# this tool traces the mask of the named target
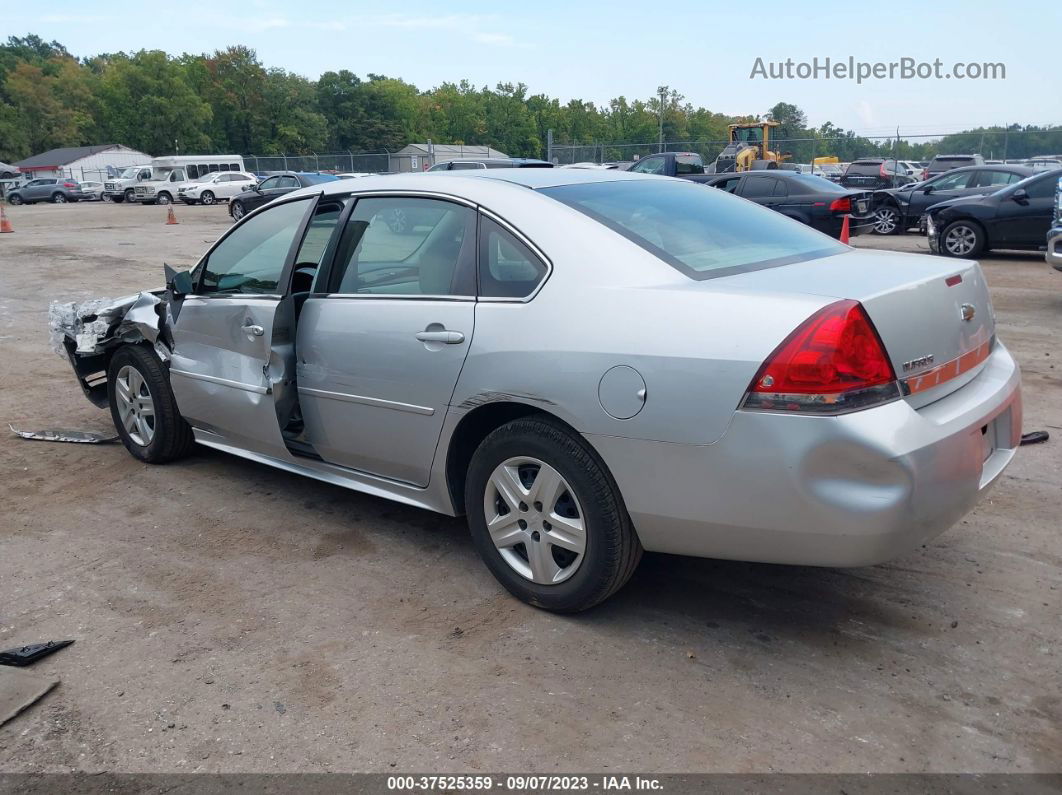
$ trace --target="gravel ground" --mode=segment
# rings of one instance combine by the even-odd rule
[[[75,638],[78,642],[34,667],[61,677],[60,688],[0,731],[1,771],[575,771],[579,770],[860,772],[1059,771],[1062,734],[1060,651],[1062,460],[1062,275],[1049,272],[1040,255],[1005,254],[984,259],[1002,337],[1024,367],[1026,429],[1050,429],[1051,442],[1023,449],[994,491],[962,522],[934,542],[887,565],[844,571],[647,555],[630,584],[604,606],[577,617],[559,617],[524,606],[505,594],[475,556],[462,522],[375,499],[206,450],[176,465],[141,465],[120,447],[35,443],[0,434],[0,648],[51,638]],[[225,208],[177,207],[179,226],[164,226],[165,207],[80,204],[10,208],[15,234],[0,236],[0,419],[26,427],[110,428],[109,416],[84,400],[65,361],[47,348],[46,310],[49,300],[123,294],[160,285],[163,261],[187,267],[229,223]],[[919,251],[924,237],[858,238],[857,245]]]

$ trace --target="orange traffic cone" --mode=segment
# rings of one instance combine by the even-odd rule
[[[167,219],[165,223],[167,225],[171,225],[178,224],[172,205],[168,209]]]
[[[843,221],[839,241],[847,245],[849,243],[850,229],[850,216],[846,213],[843,217]]]
[[[13,233],[14,231],[10,222],[6,216],[2,205],[0,205],[0,233]]]

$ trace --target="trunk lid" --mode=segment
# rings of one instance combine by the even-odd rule
[[[995,337],[994,315],[984,275],[976,262],[913,254],[863,250],[853,250],[836,256],[714,280],[742,288],[761,289],[772,292],[789,292],[860,301],[879,334],[898,378],[905,383],[906,400],[916,407],[926,405],[968,384],[982,369]]]

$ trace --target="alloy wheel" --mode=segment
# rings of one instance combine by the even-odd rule
[[[203,205],[213,205],[215,202],[215,198],[213,193],[209,191],[204,191],[201,195],[200,199]]]
[[[522,577],[542,585],[553,585],[565,581],[577,571],[586,550],[586,530],[582,511],[575,493],[561,474],[547,463],[532,457],[516,457],[504,461],[494,470],[487,483],[484,496],[484,514],[489,535],[503,560]]]
[[[134,443],[143,447],[150,446],[155,434],[155,419],[153,399],[145,379],[136,368],[126,365],[119,370],[115,383],[115,395],[119,416],[125,430]]]
[[[887,235],[895,233],[898,223],[898,215],[895,209],[891,207],[881,207],[875,213],[874,231],[878,234]]]
[[[243,206],[240,202],[235,202],[232,206],[231,210],[231,214],[234,219],[237,220],[241,219],[245,213]]]
[[[956,256],[964,256],[969,254],[976,247],[977,241],[977,237],[975,231],[969,227],[964,225],[958,225],[949,229],[945,237],[944,244],[948,252]]]
[[[61,204],[67,202],[65,195],[61,193],[56,193],[52,198],[53,203]]]

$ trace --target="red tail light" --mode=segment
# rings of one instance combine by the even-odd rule
[[[842,300],[824,307],[799,326],[767,359],[750,385],[744,407],[754,409],[819,413],[841,413],[867,407],[899,397],[900,388],[884,347],[862,305],[853,300]]]
[[[68,182],[64,182],[63,187],[70,188],[74,188],[78,187],[76,183]]]
[[[851,211],[851,200],[847,197],[833,200],[830,204],[828,209],[832,212],[838,212],[847,213]]]
[[[886,169],[886,164],[883,162],[880,166],[879,173],[880,177],[884,179],[888,179],[889,175]]]

